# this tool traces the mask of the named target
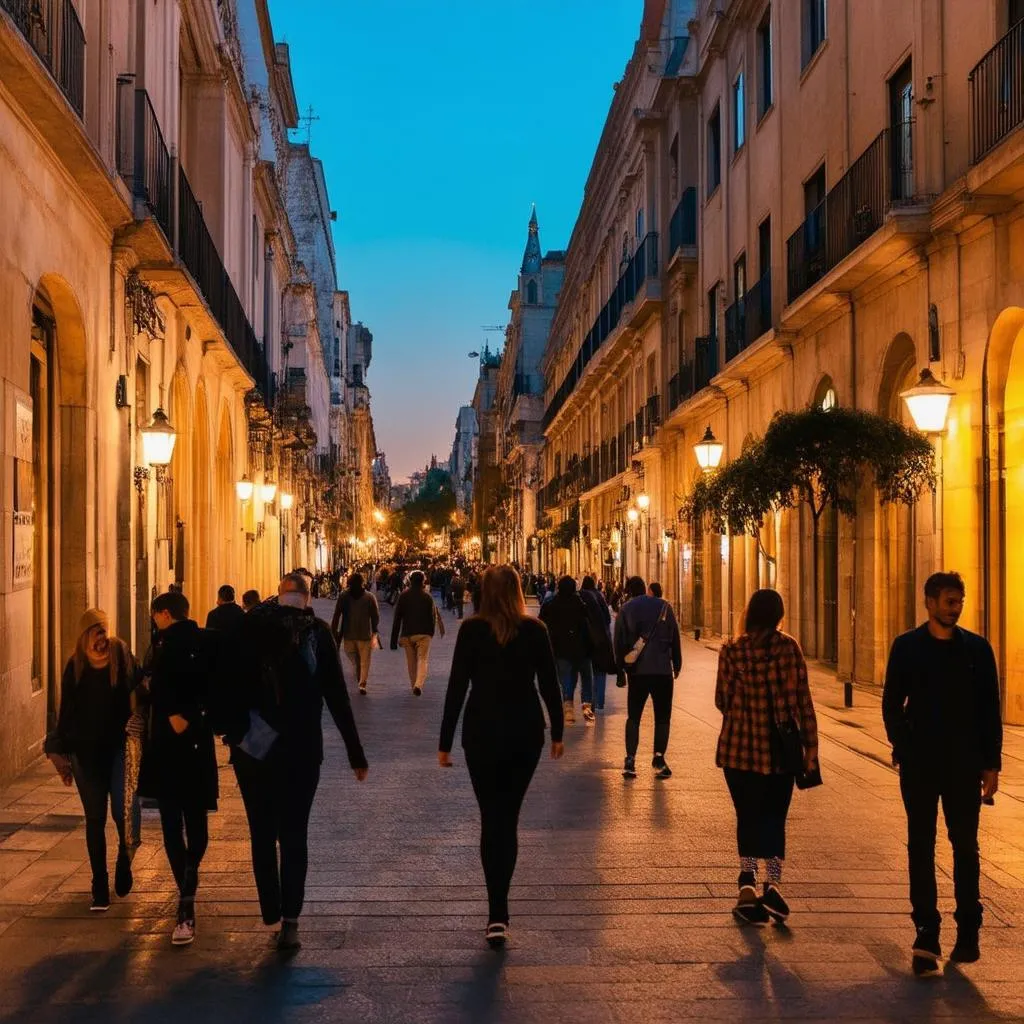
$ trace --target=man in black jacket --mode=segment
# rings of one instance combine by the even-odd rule
[[[956,626],[963,607],[965,588],[959,573],[934,573],[924,584],[928,622],[894,640],[888,661],[882,707],[886,731],[893,748],[893,761],[899,768],[901,790],[908,820],[908,846],[912,918],[918,931],[913,948],[913,969],[918,976],[936,973],[941,955],[934,858],[938,806],[940,799],[953,850],[957,937],[951,960],[970,963],[979,959],[978,936],[982,918],[979,888],[980,868],[978,834],[981,799],[991,800],[997,790],[1001,759],[1002,733],[999,683],[993,650],[984,638]]]
[[[585,722],[593,723],[596,717],[593,708],[593,673],[591,660],[592,648],[589,634],[587,610],[576,589],[575,579],[566,575],[559,580],[556,594],[541,605],[538,617],[547,625],[556,661],[556,667],[563,696],[563,718],[568,725],[574,723],[574,700],[577,678],[580,682],[582,713]]]
[[[437,627],[443,639],[445,628],[430,592],[426,589],[424,572],[416,570],[410,574],[409,587],[399,597],[394,613],[390,643],[391,650],[396,650],[400,644],[405,648],[408,672],[413,695],[420,696],[428,674],[428,659],[431,643]]]
[[[218,590],[216,607],[208,613],[205,628],[209,630],[230,631],[242,621],[245,613],[242,607],[237,604],[235,590],[231,585],[224,584]]]

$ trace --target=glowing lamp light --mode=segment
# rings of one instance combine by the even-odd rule
[[[724,450],[724,445],[716,439],[709,425],[700,441],[694,445],[695,454],[699,465],[703,472],[708,473],[717,469],[720,464]]]
[[[236,482],[236,493],[240,501],[245,502],[251,500],[254,492],[254,482],[248,478],[247,474],[244,474],[242,479]]]
[[[367,537],[366,541],[367,545],[374,545],[378,539],[372,535]]]
[[[291,493],[285,492],[281,492],[280,499],[281,509],[284,511],[290,511],[293,507],[294,501],[294,497]]]
[[[930,369],[924,367],[916,385],[901,392],[900,396],[905,403],[917,429],[924,433],[940,434],[945,431],[949,407],[955,391],[935,378]]]
[[[271,479],[266,479],[261,486],[261,497],[264,503],[268,504],[273,502],[277,491],[277,484]]]
[[[373,517],[375,521],[379,523],[383,523],[386,517],[382,510],[376,508],[373,513]]]
[[[636,500],[639,510],[643,512],[648,510],[650,506],[651,500],[649,495],[643,492],[638,495]]]
[[[140,430],[142,442],[142,449],[143,461],[150,467],[168,466],[171,461],[176,439],[176,432],[162,408],[157,407],[151,422]]]
[[[631,524],[635,524],[639,519],[639,511],[635,508],[630,508],[627,512],[627,518]]]

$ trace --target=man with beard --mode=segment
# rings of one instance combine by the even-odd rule
[[[953,851],[957,938],[951,957],[954,962],[975,962],[979,957],[978,937],[983,915],[979,894],[980,867],[978,834],[981,800],[991,801],[998,788],[1002,740],[999,682],[994,654],[987,640],[956,625],[963,608],[965,589],[961,576],[953,571],[930,575],[924,589],[928,622],[896,638],[889,655],[882,706],[887,735],[893,747],[893,762],[899,766],[901,791],[908,819],[908,849],[912,916],[917,932],[912,952],[914,973],[920,977],[936,973],[941,955],[934,856],[938,807],[940,800]]]

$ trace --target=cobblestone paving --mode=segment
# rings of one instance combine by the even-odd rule
[[[0,794],[0,1019],[40,1022],[199,1021],[480,1022],[594,1022],[718,1020],[982,1021],[1024,1019],[1024,734],[1009,730],[1004,792],[982,816],[983,888],[987,911],[982,962],[923,983],[910,977],[903,818],[895,780],[879,730],[877,697],[858,693],[856,710],[844,710],[834,680],[815,672],[826,787],[795,797],[784,886],[793,908],[791,927],[741,931],[730,918],[736,872],[731,804],[713,757],[719,719],[713,705],[715,651],[688,641],[676,694],[670,758],[675,778],[657,783],[647,769],[630,785],[620,778],[624,694],[611,687],[609,709],[595,726],[570,726],[563,762],[543,761],[525,806],[519,867],[513,891],[513,941],[504,955],[488,951],[481,940],[486,910],[477,855],[476,809],[461,757],[452,772],[436,767],[436,741],[454,630],[435,647],[427,690],[419,700],[409,693],[402,653],[376,653],[368,697],[353,697],[372,772],[364,785],[354,783],[337,734],[329,730],[323,780],[313,813],[308,903],[302,923],[304,947],[294,959],[279,960],[259,919],[250,872],[244,816],[229,767],[222,765],[222,799],[201,881],[197,943],[183,951],[169,946],[175,900],[154,812],[146,811],[134,892],[105,915],[90,915],[82,817],[77,797],[42,763]],[[941,852],[943,912],[951,912],[951,865]],[[648,721],[641,750],[645,767],[650,740]]]

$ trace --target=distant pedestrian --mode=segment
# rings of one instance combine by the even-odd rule
[[[284,576],[277,596],[255,608],[237,634],[234,668],[222,699],[224,729],[249,824],[253,869],[263,921],[268,925],[281,924],[276,947],[286,953],[300,948],[298,921],[303,907],[308,861],[308,828],[310,812],[319,783],[324,750],[322,716],[325,703],[346,746],[349,762],[357,780],[364,781],[368,770],[331,629],[311,610],[309,581],[298,573]]]
[[[896,638],[889,654],[882,704],[885,727],[900,774],[900,786],[908,823],[908,851],[912,918],[917,930],[913,950],[913,971],[918,976],[936,973],[941,956],[940,927],[934,861],[938,807],[940,802],[952,847],[957,937],[950,959],[963,964],[978,960],[982,907],[980,900],[979,818],[982,801],[991,802],[997,791],[1001,766],[1002,734],[998,672],[993,650],[986,639],[956,625],[964,605],[965,585],[958,572],[939,572],[928,577],[924,589],[928,619],[923,625]]]
[[[508,936],[509,917],[508,894],[518,855],[518,821],[522,803],[540,758],[544,742],[544,718],[537,690],[546,705],[551,728],[551,758],[562,757],[563,715],[552,650],[545,625],[528,616],[518,574],[509,566],[488,567],[483,576],[480,613],[463,623],[457,639],[445,703],[438,757],[440,766],[450,767],[456,725],[465,704],[462,744],[481,816],[480,852],[488,892],[489,914],[485,938],[494,949],[504,945]]]
[[[627,581],[625,593],[630,598],[621,607],[615,624],[614,641],[616,662],[625,671],[627,679],[627,720],[625,728],[626,755],[623,770],[624,779],[636,778],[635,756],[639,745],[640,723],[648,698],[652,700],[655,720],[652,766],[658,779],[669,779],[672,774],[665,757],[669,740],[674,680],[681,670],[681,641],[678,626],[671,606],[661,599],[646,596],[646,587],[642,577],[634,576]]]
[[[574,707],[576,686],[579,680],[581,693],[581,713],[585,722],[592,723],[596,720],[593,705],[593,669],[591,660],[592,648],[589,631],[587,607],[576,591],[575,579],[564,575],[558,582],[556,594],[541,605],[539,618],[547,626],[556,660],[556,666],[563,697],[563,713],[566,724],[575,723]]]
[[[458,572],[452,579],[450,585],[451,598],[452,606],[458,619],[463,618],[467,585],[465,579]]]
[[[76,784],[86,820],[86,842],[92,877],[90,910],[108,911],[110,904],[106,835],[108,807],[118,835],[118,851],[115,866],[115,892],[118,897],[126,897],[133,887],[131,863],[140,841],[140,811],[136,793],[144,720],[145,692],[138,687],[139,671],[134,657],[126,642],[109,635],[109,620],[103,611],[91,608],[79,619],[76,648],[62,676],[57,724],[43,747],[66,785]]]
[[[743,923],[762,925],[771,920],[784,921],[791,911],[780,889],[786,845],[786,821],[797,772],[816,770],[818,757],[817,726],[804,657],[796,640],[778,629],[784,614],[782,598],[775,590],[763,589],[753,593],[746,611],[743,633],[720,651],[715,703],[724,716],[715,762],[723,770],[736,812],[740,866],[738,900],[733,913]],[[762,896],[757,893],[758,860],[765,860],[767,873]],[[799,764],[788,763],[785,737],[793,739]]]
[[[201,863],[208,845],[208,812],[217,809],[218,781],[213,734],[207,716],[210,697],[210,668],[207,641],[198,624],[188,618],[189,602],[182,593],[170,592],[157,596],[152,603],[152,618],[159,631],[148,683],[152,706],[149,741],[143,764],[140,793],[158,801],[165,850],[179,893],[177,920],[172,936],[173,945],[186,945],[194,940],[196,928],[195,900]]]
[[[242,596],[242,607],[245,612],[249,612],[260,603],[260,596],[258,590],[251,589],[244,592]]]
[[[206,621],[206,630],[212,630],[229,631],[239,624],[244,616],[244,609],[236,603],[236,596],[234,587],[224,584],[218,590],[216,606],[208,613]]]
[[[425,685],[429,667],[429,651],[436,629],[444,638],[445,628],[432,596],[426,587],[424,572],[415,569],[410,575],[410,587],[399,596],[393,619],[390,647],[395,651],[400,645],[405,649],[410,685],[414,696],[420,696]]]
[[[342,646],[351,661],[360,693],[366,695],[373,647],[375,642],[379,643],[378,633],[379,623],[379,609],[375,596],[365,589],[363,575],[354,572],[349,578],[346,590],[338,597],[331,625],[331,633]]]
[[[610,629],[611,623],[611,614],[603,595],[597,587],[593,576],[587,574],[582,581],[580,595],[587,609],[588,617],[588,627],[591,643],[592,688],[594,707],[596,711],[603,711],[605,707],[607,674],[617,672]]]
[[[663,589],[660,583],[661,582],[653,581],[648,584],[648,595],[658,599],[663,599]]]

